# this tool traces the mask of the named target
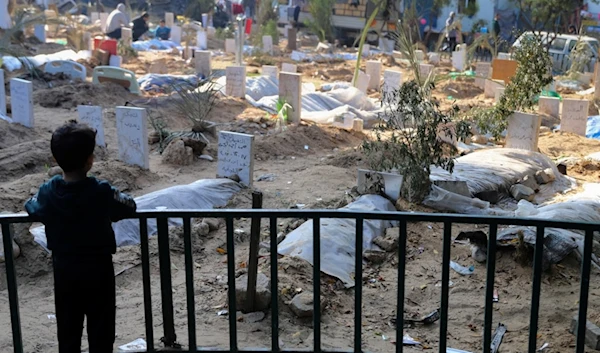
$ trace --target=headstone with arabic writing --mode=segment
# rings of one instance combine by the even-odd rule
[[[538,150],[538,144],[541,121],[541,116],[519,112],[514,112],[509,118],[508,123],[505,147],[508,148],[522,149],[537,152]]]
[[[227,66],[226,69],[226,88],[225,86],[226,95],[232,96],[234,97],[245,98],[246,90],[246,66]]]
[[[84,123],[96,130],[96,144],[99,146],[104,147],[106,146],[104,134],[103,116],[102,107],[98,106],[92,106],[80,105],[77,109],[80,122]]]
[[[586,137],[589,104],[589,100],[573,99],[568,99],[564,98],[562,104],[561,125],[559,130],[577,134]]]
[[[116,124],[118,136],[118,158],[126,164],[135,165],[139,166],[144,169],[149,169],[149,153],[146,111],[144,108],[139,108],[120,106],[116,108]]]
[[[240,179],[240,183],[250,187],[253,181],[254,157],[254,136],[246,134],[224,131],[220,131],[218,141],[218,152],[217,177],[230,177],[236,174]]]
[[[12,112],[11,118],[13,122],[31,128],[34,126],[33,99],[33,87],[32,82],[17,78],[10,79],[11,104]]]

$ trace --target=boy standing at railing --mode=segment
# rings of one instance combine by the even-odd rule
[[[87,317],[87,329],[90,353],[112,353],[115,339],[115,284],[112,257],[116,250],[116,242],[111,223],[135,215],[136,205],[131,197],[120,192],[105,181],[86,176],[93,165],[96,131],[75,121],[69,121],[54,132],[51,141],[51,150],[55,160],[64,172],[64,176],[56,176],[41,186],[38,193],[24,205],[31,217],[45,224],[48,248],[52,251],[55,287],[55,300],[59,349],[60,353],[81,352],[81,342],[84,318]]]

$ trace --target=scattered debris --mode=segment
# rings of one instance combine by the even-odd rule
[[[307,291],[295,295],[289,305],[291,310],[300,318],[312,318],[314,314],[314,293]],[[323,309],[323,298],[321,298],[321,312]]]
[[[520,184],[515,184],[510,188],[510,192],[514,199],[518,201],[522,200],[533,201],[535,195],[535,191],[532,189],[524,185]]]
[[[270,280],[267,276],[259,272],[257,276],[256,289],[254,310],[260,311],[268,309],[270,306],[271,301]],[[243,308],[247,297],[248,285],[248,275],[242,275],[236,279],[236,306],[239,308]]]
[[[465,267],[453,261],[450,262],[450,267],[458,273],[462,275],[469,275],[473,274],[475,269],[473,265],[472,265],[469,267]]]
[[[493,335],[491,345],[491,353],[497,353],[502,342],[504,336],[507,331],[506,326],[500,323],[496,329]]]

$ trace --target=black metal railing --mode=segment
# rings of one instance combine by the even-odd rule
[[[593,240],[594,232],[600,231],[600,224],[580,223],[531,219],[507,218],[464,215],[432,214],[392,212],[356,212],[341,210],[182,210],[177,211],[142,211],[135,216],[140,222],[140,229],[147,352],[155,352],[152,318],[150,264],[148,245],[148,219],[157,219],[157,225],[164,336],[162,340],[166,347],[175,345],[176,339],[174,318],[168,226],[168,219],[183,219],[183,227],[189,343],[186,352],[197,352],[194,292],[194,281],[191,239],[191,219],[208,217],[222,218],[226,220],[229,311],[229,334],[230,348],[219,352],[298,352],[302,350],[282,350],[279,345],[279,326],[277,254],[277,220],[283,218],[304,218],[313,220],[314,294],[314,352],[322,352],[321,332],[320,287],[321,266],[320,249],[320,225],[322,219],[341,218],[356,220],[356,254],[362,254],[364,220],[386,220],[399,222],[397,315],[396,320],[397,331],[396,352],[403,352],[403,341],[405,285],[405,261],[407,234],[407,223],[412,222],[434,222],[443,223],[443,250],[440,315],[439,352],[446,352],[447,344],[451,236],[452,224],[476,224],[489,226],[487,273],[485,292],[484,327],[482,353],[490,353],[492,340],[493,300],[498,225],[534,226],[537,230],[534,257],[532,295],[530,318],[528,353],[536,352],[538,321],[541,288],[543,241],[546,227],[585,231],[584,249],[581,267],[581,275],[576,352],[584,353],[586,323]],[[269,219],[270,235],[271,305],[272,347],[253,350],[238,348],[236,312],[235,271],[234,220],[240,218]],[[15,264],[12,253],[8,250],[5,255],[14,352],[23,353]],[[356,256],[355,287],[354,353],[362,352],[362,256]],[[13,249],[10,224],[32,221],[24,215],[0,215],[0,223],[2,227],[4,249]],[[327,350],[336,353],[344,352]]]

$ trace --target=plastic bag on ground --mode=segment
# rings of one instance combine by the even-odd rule
[[[135,198],[138,210],[154,210],[158,207],[165,207],[169,210],[185,210],[192,209],[199,210],[225,206],[229,200],[233,195],[241,190],[241,185],[229,179],[203,179],[187,185],[179,185],[160,190]],[[136,245],[140,243],[139,219],[128,219],[113,224],[117,245],[118,247],[130,245]],[[47,249],[47,244],[44,227],[39,227],[32,230],[36,242]],[[148,219],[148,236],[153,235],[157,232],[156,220]],[[172,217],[169,221],[169,226],[175,226],[182,225],[182,219]]]
[[[321,219],[321,271],[339,279],[348,287],[354,286],[355,282],[354,276],[356,251],[355,244],[356,240],[355,236],[356,224],[355,219]],[[296,257],[313,264],[313,221],[309,220],[287,235],[284,241],[278,245],[278,251],[280,255]],[[394,205],[384,197],[377,195],[363,195],[354,202],[346,206],[342,210],[365,211],[396,211]],[[376,247],[373,243],[373,239],[384,234],[385,229],[392,226],[392,222],[379,220],[364,220],[363,247],[365,251]]]
[[[159,74],[147,74],[137,79],[141,90],[146,91],[150,91],[158,89],[161,90],[165,90],[170,87],[178,84],[187,83],[193,85],[197,85],[200,79],[197,75],[181,75]]]

